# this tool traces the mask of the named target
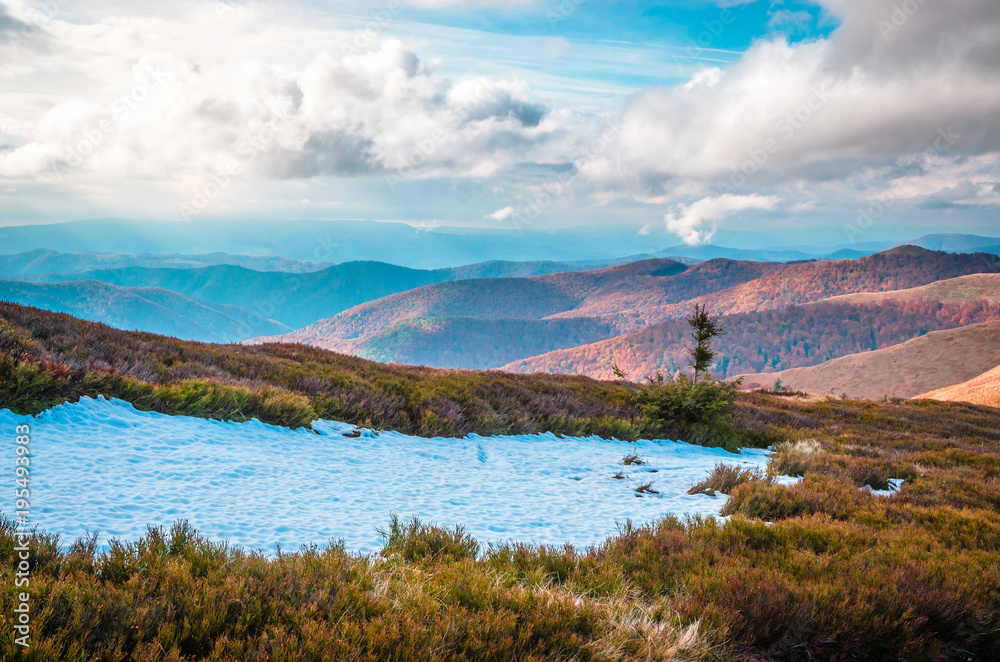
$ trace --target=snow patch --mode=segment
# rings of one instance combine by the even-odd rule
[[[888,479],[889,488],[885,490],[875,489],[868,485],[861,488],[862,491],[869,491],[873,496],[888,497],[894,495],[900,490],[904,482],[904,479]]]
[[[739,455],[673,441],[626,442],[599,438],[560,438],[553,434],[424,439],[391,432],[374,433],[340,422],[317,421],[313,430],[291,430],[258,422],[234,423],[142,412],[123,401],[85,398],[78,403],[57,406],[33,418],[0,410],[0,428],[12,436],[15,425],[32,425],[32,521],[69,541],[89,530],[100,530],[102,544],[111,536],[134,541],[149,525],[169,527],[176,519],[187,519],[206,536],[252,549],[296,548],[300,544],[343,538],[348,549],[370,553],[382,545],[377,529],[386,526],[391,513],[444,525],[462,524],[480,542],[515,540],[528,543],[588,545],[602,542],[626,519],[644,523],[669,514],[716,516],[726,500],[685,493],[691,485],[705,478],[719,461],[766,467],[768,451],[746,449]],[[646,460],[642,467],[623,467],[621,459],[636,452]],[[635,488],[651,480],[659,494],[637,495]],[[13,444],[3,444],[7,466],[13,466]],[[620,470],[629,477],[621,481],[611,477]]]

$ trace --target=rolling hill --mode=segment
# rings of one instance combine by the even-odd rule
[[[302,343],[386,361],[416,362],[452,367],[496,367],[495,360],[542,346],[544,356],[522,354],[506,368],[521,371],[565,371],[608,376],[614,360],[633,365],[633,373],[669,366],[681,319],[695,303],[705,303],[715,313],[751,314],[854,292],[883,292],[926,285],[939,280],[983,272],[1000,273],[1000,258],[988,255],[957,255],[906,247],[855,260],[811,261],[791,264],[740,262],[720,258],[688,267],[666,260],[648,260],[591,272],[567,273],[524,279],[476,280],[427,286],[363,304],[303,329],[270,340]],[[586,320],[582,323],[560,326],[525,325],[535,339],[545,338],[548,345],[510,340],[510,330],[525,320]],[[635,347],[624,352],[635,359],[608,359],[616,352],[592,350],[586,340],[623,347],[635,341]],[[913,334],[943,326],[916,319],[908,323]],[[909,338],[902,330],[886,334],[884,342],[901,342]],[[951,310],[941,313],[950,325],[960,325],[962,317]],[[743,371],[754,372],[769,366],[747,363]],[[853,341],[848,340],[829,358],[842,355]],[[970,290],[988,288],[988,283],[968,283]],[[604,340],[594,336],[602,328],[609,329]],[[871,341],[851,351],[872,348]],[[829,318],[815,322],[828,327]],[[756,324],[771,324],[762,318]]]
[[[608,323],[591,318],[545,319],[535,320],[513,319],[488,320],[471,318],[430,318],[409,319],[393,325],[356,343],[343,342],[340,350],[349,349],[351,354],[371,360],[416,365],[432,365],[439,368],[456,368],[486,370],[500,367],[520,357],[533,355],[557,347],[573,347],[606,338],[614,332]]]
[[[346,352],[369,337],[384,333],[394,325],[418,318],[451,318],[489,320],[534,320],[563,318],[598,317],[584,314],[572,314],[600,302],[610,309],[629,311],[616,315],[615,323],[602,319],[613,335],[632,325],[643,325],[642,311],[643,301],[679,301],[693,292],[709,291],[756,277],[759,273],[778,267],[761,263],[739,263],[727,260],[716,260],[689,267],[673,261],[652,259],[589,272],[565,273],[527,278],[473,280],[443,283],[397,294],[349,309],[336,316],[274,340],[303,343]],[[506,343],[505,329],[501,324],[494,333],[492,343]]]
[[[237,265],[221,264],[198,268],[161,268],[139,267],[85,271],[77,274],[47,274],[20,276],[20,281],[61,282],[68,280],[94,280],[124,287],[155,287],[168,289],[210,304],[235,305],[257,313],[280,322],[292,328],[299,328],[362,303],[429,284],[471,278],[509,278],[580,270],[584,268],[555,262],[490,262],[437,270],[418,270],[377,262],[350,262],[311,271],[260,271]],[[264,334],[264,330],[254,328],[247,337]]]
[[[935,390],[915,397],[919,399],[931,399],[943,401],[954,401],[994,407],[1000,407],[1000,366],[966,382]]]
[[[885,292],[911,288],[968,274],[1000,272],[1000,257],[983,253],[961,254],[938,252],[912,246],[904,246],[856,260],[825,260],[786,264],[754,280],[729,288],[693,298],[678,305],[649,306],[646,312],[652,320],[676,317],[684,314],[696,303],[705,305],[716,314],[731,314],[778,308],[796,304],[812,302],[839,295],[863,292]]]
[[[845,394],[851,397],[877,399],[884,396],[909,398],[970,380],[1000,364],[1000,322],[988,322],[932,333],[889,348],[849,355],[817,366],[772,373],[746,375],[744,385],[749,388],[758,386],[771,388],[778,379],[785,388],[816,394]]]
[[[145,331],[190,340],[219,343],[233,343],[245,338],[253,315],[248,310],[226,305],[210,305],[162,288],[127,288],[96,281],[78,281],[48,284],[0,281],[0,300],[72,315],[86,320],[99,321],[118,329]],[[257,328],[270,328],[278,330],[288,328],[275,321],[261,318],[254,321]]]
[[[723,377],[815,365],[847,355],[891,346],[934,331],[1000,319],[1000,302],[981,300],[971,302],[945,303],[929,299],[902,301],[887,298],[877,303],[855,304],[832,300],[780,309],[726,316],[720,319],[728,332],[714,343],[719,359],[713,369]],[[580,374],[611,380],[617,365],[629,378],[639,380],[658,372],[670,374],[687,365],[691,330],[685,319],[674,319],[628,334],[588,345],[556,351],[510,363],[503,369],[523,373],[535,372]]]

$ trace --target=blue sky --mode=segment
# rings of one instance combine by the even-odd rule
[[[837,245],[929,231],[968,231],[1000,235],[1000,135],[1000,4],[986,1],[885,0],[599,2],[595,0],[388,0],[377,2],[136,1],[98,0],[84,4],[0,0],[0,225],[107,217],[197,221],[215,218],[339,218],[404,221],[419,226],[461,225],[521,229],[600,224],[631,233],[665,229],[685,243],[711,242],[719,229]]]

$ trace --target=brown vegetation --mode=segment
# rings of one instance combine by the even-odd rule
[[[608,542],[590,550],[518,545],[481,547],[460,528],[390,520],[382,553],[355,557],[337,546],[308,548],[267,558],[206,541],[184,524],[99,552],[90,538],[66,547],[41,534],[33,541],[32,578],[33,644],[19,659],[145,662],[188,659],[223,662],[323,660],[772,660],[776,659],[989,660],[1000,657],[1000,411],[931,401],[865,402],[832,399],[812,400],[749,394],[740,397],[740,414],[788,435],[771,464],[771,471],[804,474],[805,480],[791,488],[750,479],[732,488],[727,521],[666,519],[640,527],[627,523]],[[0,567],[0,612],[10,614],[15,601],[12,563]],[[883,485],[891,477],[906,481],[893,497],[877,497],[858,488]],[[14,557],[10,524],[0,527],[0,559]],[[3,659],[15,659],[9,628],[3,628],[0,649]]]
[[[1000,365],[998,367],[968,381],[926,393],[915,397],[920,398],[925,398],[943,401],[954,401],[994,407],[1000,407]]]
[[[874,399],[886,396],[906,398],[970,379],[1000,363],[1000,322],[990,322],[934,332],[893,347],[845,356],[814,367],[799,368],[774,373],[744,375],[744,387],[772,387],[778,379],[785,388],[823,395],[828,394]]]

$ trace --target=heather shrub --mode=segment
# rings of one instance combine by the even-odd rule
[[[415,561],[427,558],[440,561],[456,560],[468,558],[475,559],[479,551],[479,544],[458,525],[453,529],[446,529],[425,524],[414,518],[408,522],[403,522],[394,514],[390,521],[389,528],[381,532],[384,542],[383,554],[387,556],[397,555],[408,561]]]
[[[688,494],[696,494],[700,493],[714,496],[717,491],[729,495],[736,486],[753,481],[767,483],[771,483],[773,479],[764,471],[757,467],[743,467],[736,465],[729,465],[722,463],[717,463],[711,474],[704,480],[694,485],[688,490]]]
[[[729,500],[721,511],[724,516],[738,514],[747,517],[768,520],[778,520],[816,514],[824,514],[836,519],[848,519],[872,497],[853,486],[828,476],[808,475],[799,483],[789,487],[770,484],[765,481],[748,481],[734,487],[729,496]]]

